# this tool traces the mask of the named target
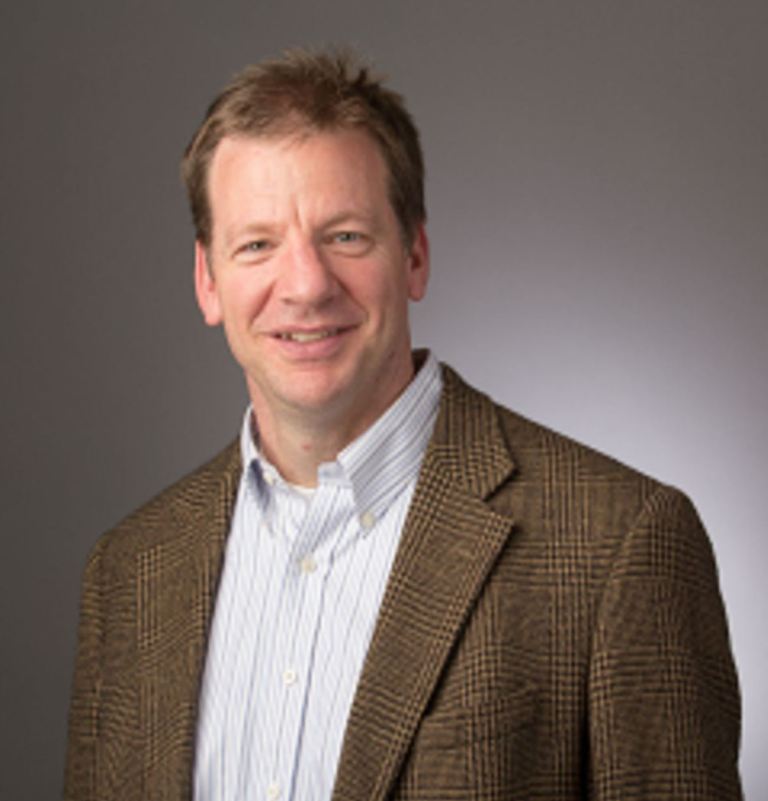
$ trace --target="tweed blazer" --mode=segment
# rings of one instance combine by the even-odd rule
[[[543,801],[741,798],[737,762],[740,711],[737,683],[710,545],[692,506],[682,494],[498,406],[443,367],[445,385],[434,433],[427,451],[349,717],[333,795],[334,801],[539,799]],[[99,540],[85,569],[64,794],[67,801],[179,801],[190,798],[199,689],[222,556],[241,469],[236,443],[209,463],[173,486]]]

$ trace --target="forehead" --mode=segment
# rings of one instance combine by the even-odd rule
[[[296,225],[306,230],[318,230],[343,218],[363,220],[381,230],[397,227],[397,220],[389,198],[386,164],[375,141],[366,133],[356,130],[344,130],[278,137],[225,137],[214,154],[208,177],[208,187],[212,240],[225,244],[254,229],[281,229]]]
[[[354,128],[334,131],[302,132],[280,136],[228,136],[222,139],[214,152],[208,174],[208,187],[212,195],[229,191],[236,185],[249,183],[266,193],[307,189],[315,191],[329,190],[338,187],[351,192],[377,190],[386,186],[387,168],[378,144],[369,134]]]

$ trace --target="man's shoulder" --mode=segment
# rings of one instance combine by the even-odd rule
[[[461,405],[468,410],[462,417],[477,420],[484,419],[483,427],[487,438],[493,438],[508,454],[514,479],[508,486],[515,494],[526,492],[530,498],[535,488],[551,497],[560,496],[560,502],[581,500],[615,504],[634,510],[651,496],[659,492],[679,494],[675,489],[610,455],[509,408],[468,384],[449,367],[444,365],[444,377],[449,406]]]
[[[518,464],[530,471],[536,468],[560,475],[571,475],[582,482],[617,481],[640,482],[655,486],[661,483],[638,469],[599,449],[493,401],[498,417],[500,427]]]
[[[495,510],[516,520],[518,527],[540,542],[546,541],[569,550],[575,543],[588,544],[601,553],[610,553],[632,532],[646,532],[663,549],[670,553],[704,555],[709,559],[710,547],[695,507],[683,492],[590,446],[497,403],[486,395],[467,385],[453,373],[445,381],[450,393],[459,393],[461,401],[476,419],[485,418],[485,433],[504,449],[509,467],[506,480],[497,485],[487,500]],[[493,427],[487,425],[487,419],[493,419]]]
[[[210,522],[211,517],[228,518],[236,495],[241,469],[239,442],[235,440],[209,460],[161,491],[100,537],[94,549],[94,554],[111,552],[118,558],[129,552],[135,552],[186,536],[193,537],[200,528],[201,523]]]

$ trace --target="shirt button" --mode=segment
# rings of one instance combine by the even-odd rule
[[[367,511],[361,515],[360,520],[361,525],[366,529],[371,529],[374,525],[376,521],[375,516],[372,512]]]
[[[281,790],[279,784],[275,782],[273,782],[268,785],[266,793],[267,798],[270,801],[276,801],[280,796]]]
[[[296,683],[298,676],[297,671],[293,668],[288,668],[284,670],[283,677],[283,681],[286,686],[290,686]]]
[[[310,574],[314,572],[317,568],[317,563],[312,555],[307,555],[301,560],[300,565],[301,572],[305,574]]]

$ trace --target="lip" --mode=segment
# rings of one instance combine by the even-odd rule
[[[283,340],[303,342],[316,341],[322,338],[336,335],[352,326],[336,325],[328,325],[326,326],[300,327],[293,327],[281,329],[273,332],[272,335]]]
[[[293,360],[312,360],[325,359],[334,355],[343,347],[349,336],[356,326],[352,325],[328,325],[311,327],[293,326],[274,330],[270,335],[271,340],[284,356]]]

